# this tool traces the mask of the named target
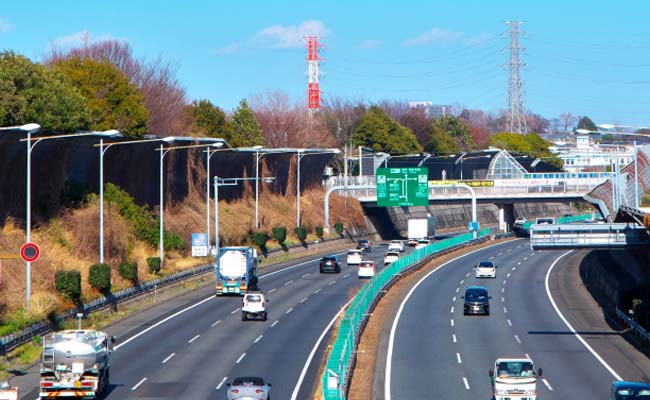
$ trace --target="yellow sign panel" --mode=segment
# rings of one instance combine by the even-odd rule
[[[470,180],[466,181],[454,180],[431,180],[427,183],[431,186],[450,185],[465,184],[471,187],[494,187],[494,180]]]

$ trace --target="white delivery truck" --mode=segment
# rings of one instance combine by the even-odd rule
[[[536,400],[536,385],[538,377],[542,377],[542,369],[534,370],[533,360],[526,358],[500,358],[495,361],[494,369],[490,369],[489,373],[492,383],[493,398],[496,400]]]
[[[7,383],[9,382],[3,382],[1,383],[0,384],[0,400],[19,400],[19,389],[16,387],[12,387]]]
[[[244,295],[250,289],[256,289],[257,275],[257,267],[258,261],[256,248],[239,246],[237,247],[220,247],[215,269],[216,277],[215,291],[217,296],[228,294]]]
[[[415,243],[411,244],[414,246],[418,239],[433,239],[435,235],[435,219],[432,215],[428,217],[418,218],[410,218],[408,221],[408,235],[409,243],[412,239]]]

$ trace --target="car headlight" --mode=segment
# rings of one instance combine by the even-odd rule
[[[507,390],[503,389],[496,389],[495,392],[496,395],[508,395]]]

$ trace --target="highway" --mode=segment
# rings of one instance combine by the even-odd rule
[[[201,399],[226,398],[226,383],[238,376],[257,375],[272,383],[271,397],[282,399],[309,399],[319,378],[318,373],[332,320],[365,282],[358,279],[355,267],[345,265],[345,255],[341,254],[342,273],[338,274],[319,274],[319,257],[262,275],[258,284],[270,300],[268,321],[241,321],[241,296],[215,298],[212,284],[197,290],[192,299],[148,320],[141,320],[134,324],[119,324],[106,330],[119,338],[111,359],[111,387],[106,399]],[[374,249],[363,258],[377,261],[381,267],[386,244],[374,245]],[[27,399],[37,398],[38,374],[33,374],[33,387],[22,396]],[[320,346],[315,347],[320,338]]]
[[[475,251],[450,261],[417,282],[402,302],[393,322],[387,352],[378,355],[387,359],[384,373],[384,399],[442,398],[447,399],[491,399],[491,387],[488,370],[493,368],[495,358],[506,356],[529,356],[544,373],[537,386],[538,399],[586,399],[607,398],[611,383],[619,376],[605,361],[601,362],[570,330],[560,316],[562,311],[550,300],[547,291],[547,276],[551,268],[560,267],[566,256],[564,251],[531,252],[528,241],[514,240]],[[487,287],[490,295],[491,316],[464,316],[462,296],[467,285],[482,285]],[[472,268],[479,260],[493,260],[498,266],[496,279],[475,279]]]

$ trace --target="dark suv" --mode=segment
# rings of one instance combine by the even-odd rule
[[[367,253],[371,252],[371,245],[369,241],[364,239],[358,241],[357,248],[358,249],[362,250],[365,253]]]
[[[473,314],[481,314],[488,315],[490,314],[489,303],[490,296],[488,294],[487,288],[483,286],[468,286],[465,291],[465,295],[461,297],[464,301],[464,315]]]
[[[321,259],[320,264],[320,273],[331,272],[340,273],[341,269],[338,257],[334,255],[325,256]]]

